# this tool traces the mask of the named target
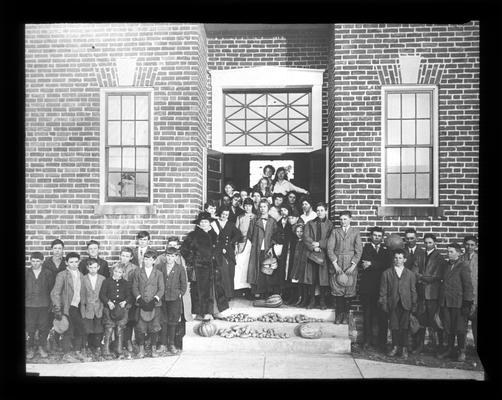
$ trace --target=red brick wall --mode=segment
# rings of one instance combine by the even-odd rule
[[[453,240],[461,241],[466,234],[477,234],[478,226],[479,118],[479,25],[476,21],[461,25],[431,25],[335,24],[330,34],[329,89],[330,191],[331,211],[352,210],[355,224],[364,231],[364,242],[367,237],[366,228],[376,225],[383,227],[390,233],[403,231],[408,227],[416,227],[420,237],[427,232],[434,232],[439,238],[438,247],[443,251],[447,243]],[[420,83],[439,85],[439,205],[445,208],[443,217],[377,217],[377,208],[380,204],[381,189],[381,85],[396,83],[396,78],[390,65],[397,63],[400,53],[422,55],[422,63],[428,66],[420,77]]]
[[[26,82],[26,251],[42,250],[48,256],[50,241],[58,237],[65,241],[67,251],[85,251],[85,241],[94,238],[101,242],[104,256],[109,259],[116,259],[121,246],[130,244],[138,230],[146,229],[151,233],[154,247],[163,249],[167,235],[183,235],[194,227],[189,222],[199,209],[202,199],[202,148],[205,144],[206,116],[206,42],[202,26],[193,24],[56,24],[52,25],[27,25],[25,30]],[[154,86],[154,134],[153,201],[157,208],[156,215],[141,216],[129,215],[94,215],[94,208],[99,202],[99,191],[100,87],[116,86],[115,57],[137,57],[135,86]]]
[[[256,67],[261,66],[275,66],[312,69],[327,69],[328,37],[325,31],[316,31],[302,30],[300,31],[281,31],[271,32],[267,31],[237,32],[214,32],[208,33],[208,70],[219,70]],[[322,98],[323,106],[322,114],[323,124],[323,144],[327,145],[328,120],[327,107],[327,70],[324,74],[323,94]],[[208,113],[209,117],[208,127],[211,128],[211,96],[208,95],[209,107]],[[209,81],[208,91],[211,90]]]

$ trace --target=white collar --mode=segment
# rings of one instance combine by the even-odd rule
[[[433,250],[426,250],[428,256],[429,255],[436,249],[436,248],[431,249]]]

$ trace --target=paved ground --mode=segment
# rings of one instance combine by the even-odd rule
[[[288,378],[301,379],[351,379],[374,378],[437,379],[455,379],[484,380],[484,372],[456,369],[432,368],[400,364],[395,364],[354,358],[350,355],[340,354],[286,354],[252,353],[243,354],[199,353],[185,351],[178,356],[159,358],[148,358],[136,360],[126,360],[71,364],[27,364],[26,371],[30,373],[38,373],[42,376],[69,376],[122,377],[126,376],[149,377],[176,377],[282,379]]]

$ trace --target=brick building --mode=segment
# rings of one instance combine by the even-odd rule
[[[328,201],[332,218],[343,209],[352,209],[354,222],[367,238],[366,228],[379,224],[390,234],[415,226],[419,233],[433,232],[440,238],[439,247],[478,232],[479,110],[479,23],[474,21],[460,25],[380,24],[273,25],[177,24],[80,24],[26,25],[25,33],[26,252],[41,250],[48,256],[51,239],[63,238],[67,251],[85,252],[85,242],[92,238],[101,242],[103,256],[111,261],[118,259],[120,246],[131,244],[138,230],[149,230],[154,248],[164,248],[166,236],[183,236],[194,227],[190,222],[206,200],[221,194],[223,182],[230,179],[242,187],[252,185],[253,174],[264,162],[292,165],[295,185],[307,188],[316,199]]]

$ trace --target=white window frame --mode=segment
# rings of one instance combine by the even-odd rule
[[[212,90],[212,149],[224,153],[240,154],[245,153],[272,154],[292,152],[299,153],[316,151],[322,147],[322,101],[323,69],[310,69],[270,66],[225,70],[210,70]],[[311,146],[224,146],[224,103],[223,94],[226,89],[264,89],[290,89],[293,88],[311,89]]]
[[[99,195],[100,201],[100,205],[115,205],[122,208],[125,206],[130,206],[153,205],[153,175],[154,171],[153,166],[153,159],[154,145],[153,140],[154,124],[153,113],[154,105],[154,89],[150,87],[135,87],[131,88],[115,87],[108,87],[106,88],[100,88],[100,190]],[[106,140],[106,95],[109,93],[121,93],[125,94],[130,93],[142,93],[149,94],[150,98],[150,145],[150,181],[149,186],[150,190],[148,202],[109,202],[105,201],[106,197],[106,160],[105,142]]]
[[[381,176],[381,205],[385,207],[439,207],[439,130],[438,126],[439,122],[438,117],[439,113],[438,90],[438,86],[434,85],[383,85],[381,88]],[[386,203],[386,170],[385,159],[386,149],[385,145],[386,129],[386,118],[387,112],[385,99],[387,92],[394,91],[423,91],[432,92],[432,142],[433,148],[432,167],[433,171],[432,175],[433,181],[432,187],[433,193],[433,204],[405,203],[401,204],[391,203]]]

